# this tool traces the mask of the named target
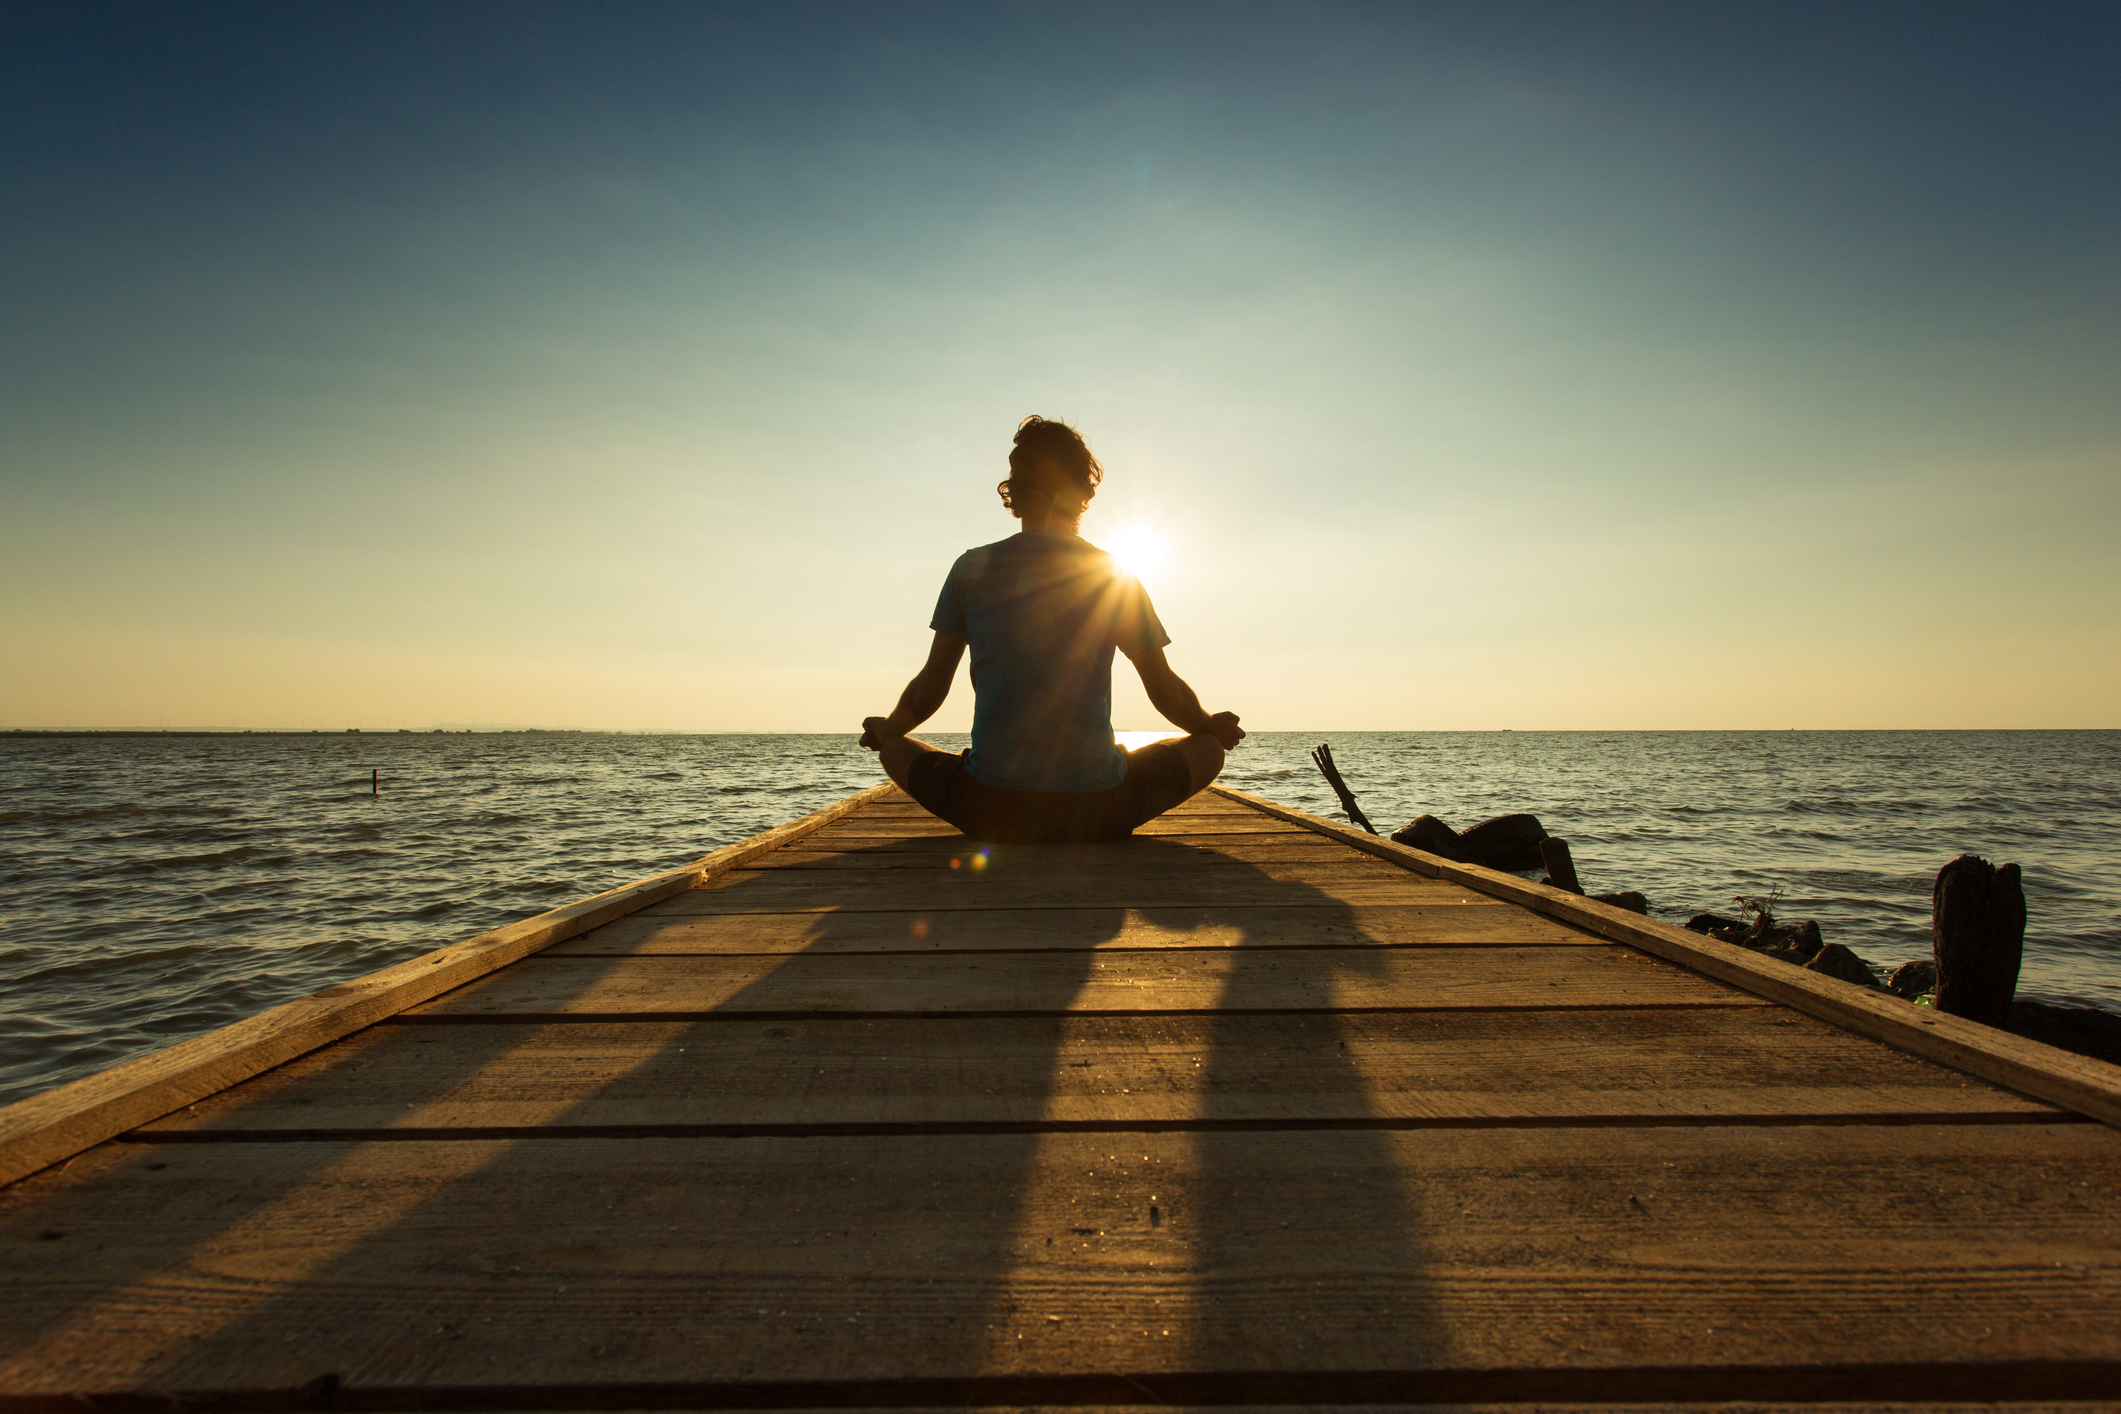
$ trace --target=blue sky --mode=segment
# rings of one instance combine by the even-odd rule
[[[886,708],[921,657],[936,587],[954,554],[1014,529],[991,490],[1020,416],[1074,420],[1110,469],[1084,535],[1153,534],[1166,555],[1145,577],[1202,696],[1261,728],[2121,726],[2121,258],[2121,29],[2110,6],[796,6],[518,5],[70,6],[0,9],[0,220],[7,318],[0,322],[0,611],[11,648],[0,726],[413,726],[472,720],[618,728],[839,730]],[[1130,688],[1118,724],[1157,725]],[[937,727],[970,719],[963,685]]]

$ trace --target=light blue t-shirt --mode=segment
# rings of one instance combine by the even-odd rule
[[[968,639],[976,703],[968,768],[975,779],[995,788],[1084,793],[1115,788],[1126,776],[1126,752],[1115,743],[1110,710],[1110,674],[1115,647],[1133,654],[1170,643],[1144,589],[1103,551],[1074,535],[1037,530],[969,551],[954,562],[929,627]]]

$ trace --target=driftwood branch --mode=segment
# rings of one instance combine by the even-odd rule
[[[1336,794],[1346,816],[1374,837],[1378,832],[1360,809],[1354,797],[1337,770],[1328,744],[1320,744],[1312,754],[1312,760]]]

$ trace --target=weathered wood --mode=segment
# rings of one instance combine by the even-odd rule
[[[1329,744],[1321,743],[1312,753],[1312,760],[1331,787],[1349,820],[1366,832],[1375,835],[1379,833],[1360,809],[1353,794],[1338,771]]]
[[[1218,784],[1209,789],[1324,833],[1422,876],[1456,883],[1530,908],[1885,1043],[2045,1101],[2121,1126],[2121,1067],[2096,1061],[1764,958],[1749,950],[1508,874],[1441,859]]]
[[[120,1410],[480,1407],[935,1407],[1437,1401],[1466,1395],[1526,1405],[1589,1389],[1604,1401],[2100,1393],[2121,1382],[2120,1135],[1780,1006],[1650,956],[1664,926],[1493,871],[1454,866],[1228,792],[1198,798],[1145,839],[1072,851],[968,853],[887,786],[803,846],[672,895],[169,1116],[0,1193],[0,1413],[96,1403]],[[1689,967],[1717,955],[1685,934]]]
[[[2000,869],[1976,855],[1961,855],[1939,871],[1933,889],[1933,957],[1936,970],[1935,1009],[1991,1026],[2000,1026],[2008,1019],[2021,964],[2026,907],[2018,865],[2005,863]]]
[[[1134,831],[1137,838],[1160,838],[1172,835],[1269,835],[1291,837],[1310,833],[1285,821],[1253,813],[1199,817],[1156,817]],[[834,828],[826,838],[833,840],[861,837],[879,840],[922,838],[967,839],[956,828],[932,816],[883,816],[864,814]]]
[[[1095,948],[1284,948],[1370,946],[1519,946],[1611,947],[1609,943],[1541,916],[1476,895],[1429,904],[1355,908],[1095,909],[955,910],[627,917],[546,950],[545,957],[671,954],[733,954],[1060,950]]]
[[[1021,867],[1046,872],[1096,863],[1082,858],[1079,847],[1040,845],[980,845],[958,836],[920,836],[891,840],[819,840],[772,852],[755,862],[756,868],[958,868],[978,858],[986,869]],[[1206,863],[1328,865],[1359,861],[1369,870],[1375,863],[1338,843],[1291,827],[1288,834],[1176,835],[1161,838],[1154,861],[1158,867],[1175,867],[1195,858]]]
[[[500,1128],[555,1135],[596,1128],[690,1133],[718,1126],[788,1130],[819,1126],[1164,1125],[1681,1121],[1781,1118],[2061,1116],[2057,1111],[1816,1022],[1779,1012],[1772,1047],[1764,1046],[1758,1010],[1687,1010],[1119,1016],[1079,1013],[1043,1019],[823,1019],[378,1027],[165,1117],[134,1135],[305,1133],[367,1130],[472,1132]]]
[[[520,921],[303,998],[0,1109],[0,1183],[10,1182],[174,1109],[507,965],[552,944],[681,892],[859,808],[884,792],[881,786],[835,803],[803,818],[717,850],[686,866]]]
[[[1201,864],[1100,872],[1094,869],[986,870],[736,870],[705,887],[678,893],[653,906],[655,916],[872,910],[1018,909],[1036,907],[1079,907],[1100,899],[1112,906],[1150,908],[1339,905],[1348,906],[1435,902],[1455,895],[1459,886],[1437,884],[1407,875],[1342,864],[1324,865],[1308,870],[1292,865]]]
[[[252,1389],[294,1392],[328,1370],[352,1390],[491,1391],[486,1407],[565,1407],[538,1391],[597,1391],[600,1404],[700,1382],[703,1408],[733,1383],[1230,1371],[1331,1397],[1337,1372],[1396,1371],[1411,1391],[1424,1371],[1597,1372],[1600,1397],[1622,1400],[1655,1370],[1723,1371],[1725,1399],[1773,1391],[1776,1369],[1940,1365],[1961,1389],[1989,1389],[2035,1362],[2079,1362],[2077,1398],[2111,1393],[2121,1278],[2113,1215],[2121,1200],[2121,1135],[2082,1125],[1514,1130],[334,1144],[112,1145],[0,1203],[0,1387],[14,1394]]]
[[[776,957],[719,956],[543,957],[489,977],[404,1013],[408,1019],[444,1016],[791,1014],[886,1012],[940,1014],[983,1011],[1038,1014],[1106,1010],[1207,1010],[1386,1007],[1418,1010],[1475,1007],[1753,1005],[1750,999],[1676,968],[1621,949],[1553,948],[1247,950],[1159,950],[997,954],[885,955],[822,952]]]
[[[1566,892],[1580,895],[1584,893],[1579,880],[1567,842],[1560,838],[1548,837],[1539,842],[1539,852],[1548,876],[1547,883]]]

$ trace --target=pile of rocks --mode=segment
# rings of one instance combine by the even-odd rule
[[[1861,986],[1877,989],[1876,973],[1870,964],[1845,945],[1826,943],[1815,919],[1789,924],[1779,923],[1771,911],[1764,907],[1755,909],[1749,921],[1712,913],[1698,913],[1683,924],[1689,930],[1756,951],[1762,955]],[[1895,984],[1903,982],[1904,967],[1894,974]],[[1919,993],[1898,992],[1911,998]],[[1899,986],[1888,984],[1897,992]]]
[[[1877,969],[1845,945],[1826,943],[1815,919],[1785,924],[1774,918],[1771,901],[1745,900],[1747,918],[1700,912],[1685,922],[1688,929],[1826,976],[2011,1031],[2071,1051],[2121,1063],[2121,1018],[2092,1008],[2063,1007],[2014,999],[2026,918],[2019,865],[1995,866],[1977,856],[1963,854],[1940,870],[1933,891],[1933,956],[1901,963],[1881,987]],[[1433,815],[1422,814],[1389,836],[1395,842],[1456,862],[1518,873],[1545,868],[1542,882],[1583,896],[1566,841],[1550,836],[1534,814],[1502,815],[1460,832]],[[1376,834],[1332,761],[1330,747],[1322,744],[1312,756],[1352,822]],[[1647,900],[1637,891],[1587,895],[1596,901],[1647,915]]]
[[[1434,815],[1422,814],[1389,836],[1395,842],[1455,861],[1514,873],[1543,868],[1548,872],[1541,882],[1581,895],[1586,893],[1578,881],[1566,841],[1550,836],[1536,816],[1525,813],[1498,816],[1459,833]],[[1635,890],[1589,895],[1593,900],[1647,915],[1647,898]]]
[[[1702,912],[1685,921],[1687,929],[1822,974],[1991,1025],[2068,1051],[2121,1063],[2121,1018],[2095,1008],[2063,1006],[2014,998],[2026,918],[2018,866],[1997,866],[1968,854],[1943,867],[1933,890],[1933,955],[1900,963],[1881,986],[1880,971],[1844,945],[1825,943],[1816,920],[1780,923],[1766,903],[1749,899],[1745,918]]]

